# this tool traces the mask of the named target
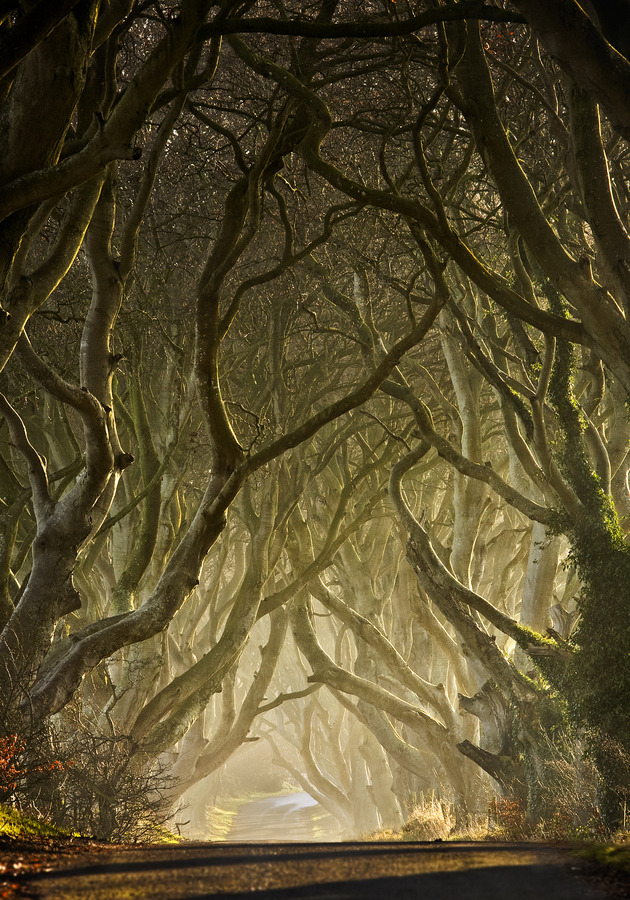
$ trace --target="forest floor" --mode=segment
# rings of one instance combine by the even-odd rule
[[[351,842],[319,844],[253,843],[187,843],[172,845],[111,845],[83,839],[0,840],[0,897],[80,900],[145,900],[199,900],[204,897],[282,900],[299,897],[338,900],[349,898],[401,900],[419,896],[465,900],[498,900],[510,895],[511,900],[539,900],[542,895],[559,900],[599,900],[630,897],[630,879],[593,863],[578,860],[567,847],[521,843],[503,844],[462,842],[422,843],[379,843]]]

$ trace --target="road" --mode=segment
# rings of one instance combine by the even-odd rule
[[[241,806],[236,815],[228,836],[229,842],[269,841],[288,842],[337,841],[339,837],[339,825],[318,803],[305,792],[298,792],[282,796],[268,797],[252,801]]]
[[[582,879],[572,858],[553,848],[523,844],[444,843],[440,844],[346,842],[342,843],[189,844],[166,848],[155,846],[111,853],[87,865],[78,860],[72,868],[32,874],[20,885],[26,896],[48,900],[186,900],[217,897],[223,900],[286,900],[290,898],[317,898],[321,900],[488,900],[601,900],[610,896]]]

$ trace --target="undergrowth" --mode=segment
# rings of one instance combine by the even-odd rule
[[[0,804],[0,839],[15,839],[24,838],[35,839],[68,838],[78,836],[67,831],[60,829],[49,823],[27,815],[13,808]]]
[[[630,832],[620,836],[620,843],[612,844],[593,844],[576,851],[576,855],[580,858],[595,862],[599,865],[616,869],[630,876]]]
[[[549,841],[592,842],[593,847],[605,848],[620,845],[625,845],[624,852],[617,854],[620,860],[630,860],[630,832],[622,829],[612,834],[606,833],[601,818],[594,808],[589,819],[576,820],[571,810],[561,805],[545,820],[534,823],[528,823],[524,804],[518,800],[498,797],[490,800],[485,815],[467,815],[465,823],[457,822],[453,805],[438,799],[423,802],[412,809],[405,824],[398,830],[389,829],[363,836],[367,841],[420,841],[424,842],[464,840],[471,841]]]

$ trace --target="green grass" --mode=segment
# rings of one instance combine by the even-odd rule
[[[156,826],[155,831],[148,840],[154,844],[178,844],[184,842],[186,839],[182,836],[175,833],[163,826]]]
[[[226,841],[230,832],[233,820],[237,810],[237,805],[227,801],[220,806],[212,806],[206,812],[206,827],[207,833],[204,837],[205,840],[220,841]]]
[[[595,862],[599,865],[620,871],[630,876],[630,844],[592,844],[576,850],[576,855],[581,858]]]
[[[10,807],[0,805],[0,840],[22,840],[33,842],[40,840],[66,840],[76,838],[93,839],[78,832],[73,832],[58,828],[42,820],[24,814]],[[166,844],[177,844],[184,840],[164,827],[156,827],[155,831],[150,838],[151,843]]]
[[[10,807],[0,805],[0,837],[13,839],[24,838],[65,838],[76,836],[66,831],[61,830],[47,823],[24,814]]]

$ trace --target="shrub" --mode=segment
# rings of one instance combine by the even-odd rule
[[[23,770],[20,764],[19,756],[24,748],[24,743],[14,734],[0,739],[0,800],[5,800],[16,790],[19,780],[23,774]]]
[[[63,763],[57,758],[49,759],[34,758],[26,740],[15,734],[11,734],[5,737],[0,738],[0,802],[7,802],[24,794],[34,783],[44,781],[55,773],[61,772],[73,764],[71,762]]]
[[[25,736],[13,733],[0,737],[0,801],[19,811],[49,822],[57,828],[93,836],[100,840],[145,840],[164,837],[164,827],[170,816],[172,780],[158,764],[134,752],[135,748],[127,736],[98,733],[93,727],[88,729],[71,710],[51,723],[42,725]]]
[[[494,838],[498,837],[505,840],[523,840],[531,834],[526,818],[526,810],[524,802],[519,799],[501,797],[503,798],[494,798],[490,801],[488,809],[488,821],[489,831]]]
[[[133,841],[161,838],[171,813],[171,789],[174,781],[157,762],[147,760],[135,747],[126,735],[105,734],[83,727],[70,732],[64,730],[58,735],[65,753],[73,757],[74,765],[66,774],[62,784],[56,785],[49,812],[50,819],[56,826],[92,835],[100,840]]]
[[[407,823],[401,829],[402,839],[410,841],[425,841],[446,840],[455,826],[455,819],[451,804],[433,798],[428,802],[424,801],[413,809],[409,816]]]

